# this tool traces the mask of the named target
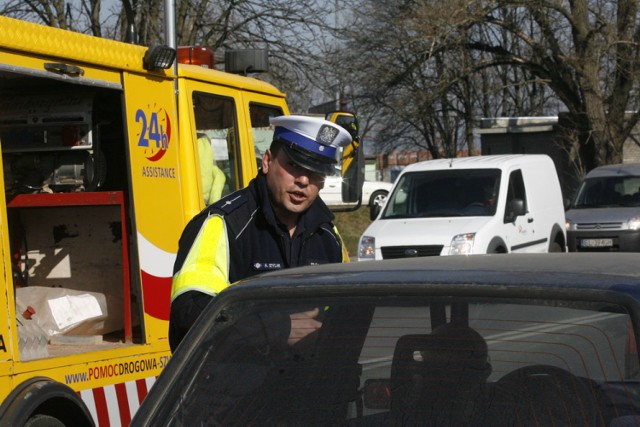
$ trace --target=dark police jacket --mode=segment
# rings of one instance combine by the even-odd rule
[[[248,186],[225,197],[202,211],[187,224],[180,239],[178,252],[174,268],[169,335],[171,349],[175,348],[209,301],[222,290],[239,280],[267,271],[300,266],[349,261],[342,241],[333,223],[334,215],[319,198],[301,215],[293,237],[289,235],[287,228],[278,222],[271,206],[264,174],[260,171],[258,175]],[[285,342],[289,331],[280,330],[272,333],[285,334]]]

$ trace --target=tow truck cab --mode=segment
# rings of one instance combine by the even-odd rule
[[[0,282],[0,421],[19,426],[38,416],[52,417],[68,425],[85,425],[88,412],[96,425],[127,424],[170,356],[167,335],[172,267],[181,231],[190,218],[204,208],[208,182],[204,173],[214,171],[218,194],[207,202],[246,185],[257,173],[257,160],[271,142],[270,117],[289,113],[283,92],[260,80],[189,64],[172,65],[175,51],[125,44],[0,16],[0,143],[1,147],[0,236],[4,274]],[[51,404],[52,399],[65,400],[65,405]],[[33,391],[53,389],[51,394]],[[201,162],[206,151],[208,164]]]

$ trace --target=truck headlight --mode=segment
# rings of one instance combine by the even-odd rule
[[[460,234],[453,237],[451,243],[449,251],[449,255],[468,255],[472,253],[473,246],[475,235],[475,233],[466,233],[464,234]]]
[[[628,225],[629,229],[632,230],[640,230],[640,216],[638,216],[630,218]]]
[[[375,238],[370,236],[362,236],[359,242],[359,247],[358,256],[359,260],[371,260],[375,259]]]

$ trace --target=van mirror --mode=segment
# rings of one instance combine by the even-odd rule
[[[342,182],[342,198],[344,203],[350,203],[361,202],[362,194],[362,188],[364,180],[364,147],[359,138],[359,129],[357,117],[353,113],[341,111],[326,114],[326,119],[335,123],[346,129],[352,135],[352,143],[342,150],[341,168]]]
[[[505,223],[512,222],[519,216],[524,215],[526,212],[523,199],[514,199],[507,202],[507,205],[504,219]]]

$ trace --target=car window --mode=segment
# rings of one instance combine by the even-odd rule
[[[231,307],[219,316],[218,326],[201,334],[202,341],[174,382],[155,419],[165,425],[516,425],[535,421],[539,425],[608,425],[613,418],[636,414],[640,406],[636,397],[640,391],[637,348],[631,318],[623,306],[579,301],[484,299],[444,297],[404,297],[328,299],[267,306]],[[283,326],[291,313],[307,311],[318,306],[323,327],[294,346],[286,345],[287,328]]]
[[[636,176],[616,176],[612,177],[590,178],[584,181],[581,186],[574,201],[573,208],[593,208],[622,207],[631,206],[636,207],[640,206],[640,177]]]
[[[525,211],[527,210],[527,204],[526,192],[525,188],[524,181],[521,170],[516,170],[511,173],[509,177],[509,182],[507,196],[507,203],[514,200],[518,199],[523,201],[524,205]]]

